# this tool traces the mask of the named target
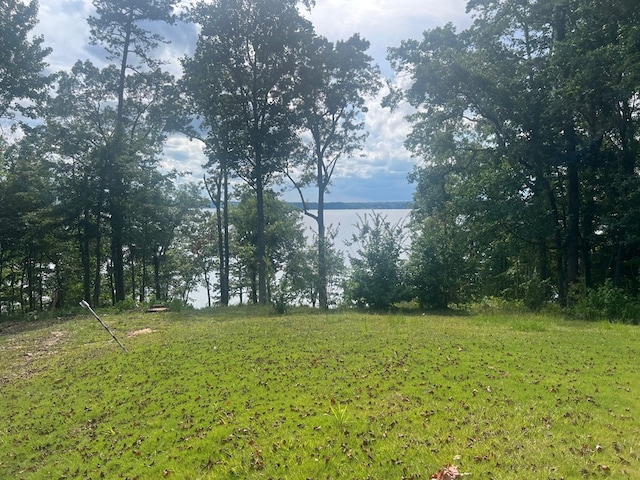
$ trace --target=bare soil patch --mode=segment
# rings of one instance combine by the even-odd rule
[[[66,331],[52,331],[49,335],[41,338],[31,339],[26,339],[21,342],[12,340],[0,347],[0,352],[9,355],[15,359],[11,368],[7,369],[0,377],[0,386],[9,383],[12,379],[21,378],[28,378],[41,371],[46,367],[36,361],[48,356],[53,355],[58,351],[55,347],[61,343],[68,334]]]
[[[127,335],[127,337],[132,337],[153,333],[157,331],[150,328],[139,329],[141,330],[130,331]]]

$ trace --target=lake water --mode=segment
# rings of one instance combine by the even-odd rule
[[[392,225],[402,222],[407,223],[411,210],[407,209],[372,210],[360,209],[355,210],[325,210],[325,225],[338,230],[334,243],[336,249],[343,252],[347,261],[350,253],[353,257],[356,253],[356,246],[348,246],[344,243],[351,240],[353,235],[357,233],[356,224],[361,223],[364,219],[365,215],[369,216],[373,213],[380,213]],[[317,224],[315,220],[303,214],[303,223],[306,237],[310,242],[317,229]]]
[[[358,209],[348,210],[350,209],[340,210],[325,210],[325,225],[333,229],[337,229],[337,234],[334,240],[334,245],[336,249],[342,252],[347,263],[349,255],[355,256],[357,247],[355,245],[350,247],[344,243],[350,240],[357,231],[356,224],[361,223],[365,215],[370,216],[373,212],[382,214],[392,226],[402,221],[406,226],[409,219],[410,209],[394,209],[374,210]],[[310,243],[317,231],[317,224],[315,220],[301,213],[305,236]],[[206,290],[202,287],[190,295],[191,303],[195,308],[202,308],[206,306],[207,300]],[[405,242],[408,244],[408,237]]]

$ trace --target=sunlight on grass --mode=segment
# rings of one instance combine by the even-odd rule
[[[444,465],[454,463],[473,478],[518,479],[603,477],[640,479],[640,421],[637,326],[571,322],[546,316],[421,316],[297,313],[275,318],[262,309],[214,309],[205,316],[125,314],[104,318],[131,353],[125,354],[100,326],[85,317],[27,324],[0,324],[0,478],[337,478],[428,478]]]

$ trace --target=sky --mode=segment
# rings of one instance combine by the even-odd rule
[[[317,33],[333,41],[350,38],[356,32],[371,43],[369,53],[379,66],[384,78],[394,81],[394,73],[386,59],[387,48],[399,46],[403,39],[420,39],[424,31],[451,22],[460,29],[466,28],[472,21],[466,11],[466,0],[316,0],[316,5],[309,15]],[[411,201],[414,188],[407,180],[407,174],[412,171],[416,162],[404,148],[403,143],[410,127],[404,118],[409,112],[406,106],[392,112],[379,106],[385,90],[376,97],[368,100],[368,111],[365,118],[369,136],[361,152],[352,158],[343,158],[337,167],[326,200],[332,202]],[[44,36],[45,44],[53,50],[47,59],[50,71],[69,70],[76,61],[89,59],[99,66],[104,62],[104,52],[100,47],[89,45],[89,28],[85,19],[94,12],[91,0],[39,0],[39,23],[34,32]],[[201,178],[204,158],[199,142],[176,136],[169,138],[161,164],[165,167],[190,172],[193,178]],[[193,51],[197,35],[195,25],[180,24],[163,27],[163,34],[172,42],[157,52],[158,56],[171,61],[168,67],[176,76],[181,74],[178,58]],[[283,198],[289,201],[299,201],[297,194],[286,183],[276,188],[283,191]],[[316,195],[311,191],[306,191],[307,199],[313,201]]]

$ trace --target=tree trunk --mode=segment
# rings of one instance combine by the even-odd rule
[[[2,301],[3,295],[4,277],[3,279],[4,259],[4,251],[1,245],[0,248],[0,318],[2,315],[2,308],[3,303]]]
[[[267,302],[267,290],[266,286],[267,282],[266,255],[265,227],[264,210],[264,189],[260,155],[257,155],[256,164],[256,182],[257,226],[257,253],[258,281],[258,303],[265,306]]]
[[[44,282],[42,268],[44,262],[42,253],[40,253],[40,258],[38,264],[39,273],[38,276],[38,293],[39,309],[42,310],[44,309],[44,303],[43,299],[44,295]]]
[[[591,242],[594,231],[594,223],[595,207],[592,195],[586,195],[586,202],[584,207],[582,210],[583,214],[582,231],[582,258],[584,282],[585,290],[592,286],[592,265],[591,254],[592,247]]]
[[[115,290],[114,284],[113,267],[113,263],[112,259],[110,259],[108,265],[108,270],[109,288],[111,296],[111,302],[113,306],[116,303]]]
[[[36,306],[35,292],[35,260],[33,257],[33,252],[30,247],[25,263],[27,286],[28,303],[29,307],[28,306],[29,311],[34,311]],[[24,284],[24,280],[22,283]]]
[[[258,284],[257,277],[257,271],[254,267],[250,272],[250,292],[251,303],[253,304],[257,304],[258,302],[258,298],[257,289],[258,291],[257,282]]]
[[[100,211],[98,212],[96,220],[96,232],[95,267],[94,280],[93,305],[94,309],[100,306],[101,287],[101,283],[102,275],[101,277],[102,255],[102,237],[100,229],[101,217]]]
[[[81,255],[81,260],[83,276],[83,299],[90,300],[91,296],[91,275],[90,252],[90,248],[88,226],[88,212],[84,211],[84,219],[82,222],[82,227],[79,228],[79,244]]]
[[[567,281],[568,285],[574,284],[578,280],[579,264],[580,220],[580,190],[578,168],[578,160],[576,156],[575,133],[572,125],[567,127],[567,153],[568,157],[567,168],[567,193],[568,197],[567,236],[566,240],[567,246]]]
[[[136,297],[136,273],[133,251],[132,251],[130,256],[131,282],[131,289],[132,299],[135,303]]]
[[[10,306],[9,310],[10,314],[15,313],[15,309],[14,305],[17,297],[19,302],[22,309],[22,295],[21,288],[16,288],[16,273],[12,270],[10,278],[11,278],[10,287],[11,292],[10,299]],[[18,293],[15,291],[18,290]],[[22,283],[19,284],[22,285]]]
[[[624,247],[622,244],[618,244],[616,252],[615,262],[614,275],[613,281],[615,287],[620,287],[621,283],[621,279],[623,271],[624,255]]]
[[[163,300],[161,289],[160,280],[160,253],[155,251],[153,257],[154,275],[154,279],[155,299],[159,302]]]
[[[326,235],[324,219],[324,196],[326,184],[323,168],[324,160],[318,141],[316,141],[317,174],[318,192],[318,209],[316,218],[318,226],[318,284],[317,288],[319,307],[322,310],[328,310],[327,279],[326,250]]]
[[[147,274],[146,269],[146,253],[143,253],[141,260],[142,264],[141,283],[140,289],[139,300],[142,304],[145,301],[146,297],[145,293],[146,287],[146,278]]]
[[[219,280],[220,288],[220,299],[222,305],[226,305],[229,303],[224,303],[225,291],[224,279],[225,277],[225,268],[224,235],[221,200],[221,182],[219,177],[216,182],[217,186],[216,194],[216,198],[214,202],[216,210],[216,231],[217,235]],[[210,293],[210,288],[207,270],[205,269],[204,273],[207,291],[208,305],[211,306]],[[209,192],[210,196],[211,198],[211,192]]]
[[[116,203],[116,207],[112,209],[112,217],[111,221],[112,229],[111,252],[113,267],[113,275],[115,295],[114,299],[116,304],[117,303],[125,300],[124,256],[124,248],[123,243],[124,230],[122,214],[122,208],[119,199]]]
[[[565,293],[565,301],[568,306],[569,299],[567,294],[571,285],[575,283],[578,277],[579,259],[579,228],[580,224],[579,211],[579,189],[578,159],[576,153],[576,135],[574,121],[569,116],[564,127],[566,138],[567,193],[568,199],[567,223],[565,236],[566,258],[566,264]],[[565,41],[567,28],[566,21],[567,7],[563,5],[555,5],[553,15],[554,43],[559,43]],[[561,72],[561,77],[567,77],[569,73]],[[566,78],[561,78],[561,82],[565,82]]]
[[[550,276],[549,268],[548,253],[548,248],[546,239],[540,239],[538,246],[538,264],[537,271],[538,269],[538,274],[541,280],[548,280]]]
[[[542,176],[539,177],[543,184],[543,188],[545,192],[551,209],[554,235],[553,233],[553,238],[555,246],[555,263],[557,279],[558,292],[561,302],[565,303],[567,299],[567,287],[565,271],[564,250],[563,233],[557,204],[554,192],[546,178]]]
[[[225,159],[224,163],[223,174],[223,236],[224,241],[223,248],[223,271],[220,277],[221,299],[221,304],[226,306],[229,304],[230,294],[230,282],[229,278],[230,274],[230,267],[229,234],[229,215],[228,174],[228,168]]]
[[[578,167],[574,161],[568,167],[568,186],[568,214],[567,237],[567,283],[570,285],[576,282],[578,278],[579,266],[579,236],[580,231],[579,206],[579,190]]]
[[[116,188],[110,190],[112,211],[111,212],[112,237],[111,252],[112,256],[115,293],[115,303],[125,300],[124,257],[124,208],[121,196],[125,193],[121,190],[126,180],[119,164],[123,150],[124,126],[123,122],[124,110],[124,95],[127,64],[132,28],[132,19],[129,18],[123,43],[123,53],[121,61],[117,91],[117,109],[116,122],[112,148],[109,153],[112,167],[113,183]]]
[[[219,265],[218,267],[220,291],[220,300],[221,304],[227,306],[229,303],[229,241],[228,237],[229,233],[228,204],[228,178],[226,157],[220,160],[220,166],[215,179],[215,192],[211,191],[205,175],[204,180],[204,184],[208,194],[216,209],[216,227]],[[207,273],[205,270],[205,277]]]
[[[209,271],[205,268],[203,273],[205,284],[207,295],[207,306],[210,307],[212,306],[211,297],[211,287],[209,275]]]

